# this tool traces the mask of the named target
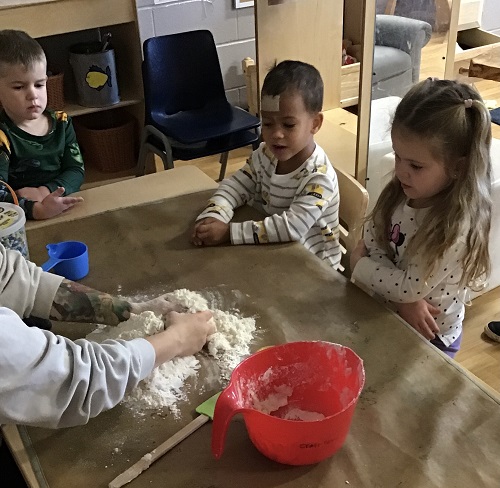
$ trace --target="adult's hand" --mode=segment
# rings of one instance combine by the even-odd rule
[[[176,312],[171,312],[167,318],[169,325],[165,331],[145,338],[151,343],[155,350],[156,355],[155,366],[157,366],[176,357],[189,356],[201,350],[207,341],[208,336],[216,332],[215,324],[210,311],[204,311],[191,314],[180,314]]]
[[[147,301],[135,303],[130,303],[130,312],[135,314],[139,314],[145,311],[150,311],[156,314],[156,315],[163,316],[172,311],[180,312],[184,309],[181,305],[175,304],[171,302],[167,299],[167,295],[163,295]]]

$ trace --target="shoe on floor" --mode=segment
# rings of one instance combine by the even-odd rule
[[[495,341],[500,342],[500,321],[492,321],[484,328],[484,332],[487,337]]]

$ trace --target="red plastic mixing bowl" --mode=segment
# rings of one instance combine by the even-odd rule
[[[290,343],[264,349],[251,356],[238,365],[233,372],[228,387],[221,393],[215,408],[212,436],[212,452],[217,459],[221,457],[230,420],[236,413],[242,413],[250,439],[258,450],[267,457],[281,463],[293,465],[304,465],[316,463],[331,456],[342,446],[348,433],[354,409],[364,384],[365,376],[362,360],[349,348],[328,342],[311,341]]]

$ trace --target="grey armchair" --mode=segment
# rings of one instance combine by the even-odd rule
[[[431,25],[424,21],[391,15],[377,15],[376,17],[372,88],[372,98],[376,99],[388,96],[403,96],[413,84],[419,81],[422,48],[427,44],[430,39],[432,31]]]

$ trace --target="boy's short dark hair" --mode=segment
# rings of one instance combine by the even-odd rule
[[[265,78],[262,89],[262,95],[277,96],[288,90],[297,90],[302,96],[306,110],[313,113],[322,111],[324,86],[320,73],[314,66],[300,61],[286,60],[275,65],[268,73]]]
[[[38,42],[23,31],[5,29],[7,30],[0,30],[0,75],[6,64],[11,65],[21,64],[28,69],[32,67],[36,62],[45,61],[45,54],[42,48]]]

